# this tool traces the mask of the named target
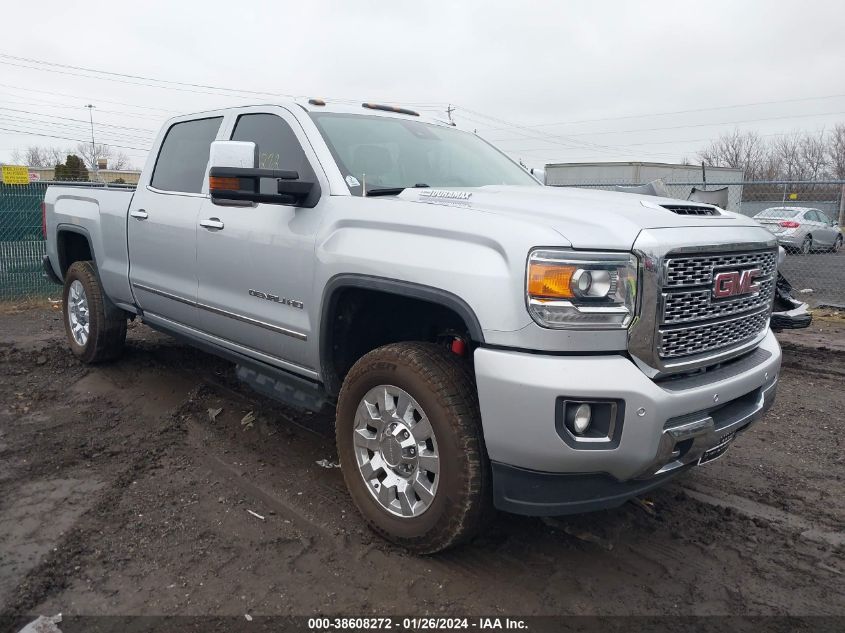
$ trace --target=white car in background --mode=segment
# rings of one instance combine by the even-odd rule
[[[777,237],[778,243],[790,252],[798,252],[805,254],[822,250],[837,252],[843,245],[843,235],[838,223],[819,209],[805,207],[774,207],[763,210],[753,218]]]

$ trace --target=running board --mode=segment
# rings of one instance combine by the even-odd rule
[[[236,364],[236,376],[257,392],[292,407],[302,408],[315,412],[320,412],[328,406],[333,406],[334,402],[320,383],[266,363],[201,336],[191,328],[150,313],[144,313],[142,318],[145,324],[197,348],[225,359]]]
[[[321,412],[330,402],[328,395],[319,384],[283,371],[277,370],[265,373],[252,366],[238,364],[235,369],[237,378],[248,385],[256,392],[290,406],[315,412]]]

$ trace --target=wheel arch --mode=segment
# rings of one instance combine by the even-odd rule
[[[87,229],[74,225],[62,224],[57,227],[56,244],[60,277],[64,279],[68,269],[74,262],[91,260],[97,262],[90,233]]]
[[[321,371],[326,390],[333,395],[338,395],[343,377],[336,369],[335,340],[335,324],[338,314],[340,300],[348,290],[358,290],[399,299],[427,304],[452,313],[463,325],[469,338],[474,342],[480,344],[484,342],[484,335],[479,321],[472,307],[460,297],[448,291],[433,287],[397,279],[363,274],[341,273],[331,278],[325,286],[321,303],[320,324],[320,345],[319,352]]]

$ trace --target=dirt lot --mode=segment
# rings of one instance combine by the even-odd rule
[[[334,614],[742,614],[845,615],[845,463],[842,443],[845,403],[845,326],[833,323],[784,337],[786,358],[776,407],[720,461],[696,470],[648,497],[647,507],[631,503],[617,510],[552,521],[501,515],[483,537],[470,546],[431,558],[412,557],[371,535],[350,503],[338,469],[319,466],[318,460],[336,461],[329,417],[298,414],[252,393],[234,381],[232,366],[133,323],[124,359],[95,369],[82,366],[68,353],[58,311],[37,308],[0,313],[0,614],[55,614]],[[249,411],[256,417],[252,424],[241,423]]]

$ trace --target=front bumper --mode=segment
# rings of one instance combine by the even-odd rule
[[[644,375],[630,359],[621,355],[553,356],[479,348],[474,359],[486,448],[493,465],[496,506],[506,510],[526,514],[561,514],[616,505],[655,486],[698,462],[704,452],[717,445],[727,434],[745,431],[773,402],[781,359],[780,347],[770,331],[756,350],[745,356],[702,374],[656,382]],[[565,441],[555,422],[560,399],[579,400],[623,399],[619,442],[575,446]],[[524,486],[525,496],[520,500],[520,480],[534,482]]]

